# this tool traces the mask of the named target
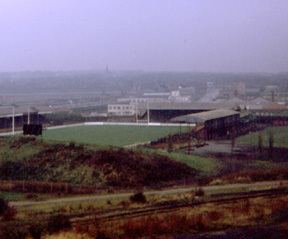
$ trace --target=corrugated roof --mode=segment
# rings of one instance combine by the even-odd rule
[[[236,111],[232,110],[223,109],[219,109],[217,110],[213,110],[205,112],[190,114],[176,117],[171,119],[172,122],[179,122],[194,123],[198,123],[203,122],[214,119],[226,117],[234,115],[240,115],[240,113]]]
[[[222,108],[225,109],[232,109],[234,106],[234,104],[218,103],[201,103],[197,102],[189,103],[170,103],[152,102],[154,103],[149,103],[149,109],[152,110],[214,110]],[[147,109],[147,104],[139,104],[138,107],[139,108]]]
[[[250,105],[257,104],[255,105],[260,105],[270,103],[272,102],[268,100],[263,98],[264,97],[256,97],[258,98],[254,98],[254,99],[249,101],[247,104]]]
[[[244,104],[245,102],[245,101],[237,97],[235,97],[230,99],[226,102],[230,103],[239,104]]]
[[[268,103],[270,104],[265,104],[263,107],[264,110],[287,110],[288,108],[287,106],[276,103]]]

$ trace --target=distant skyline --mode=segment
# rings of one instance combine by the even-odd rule
[[[0,72],[33,71],[56,71],[105,70],[107,65],[113,71],[133,70],[154,71],[219,72],[288,72],[288,0],[282,0],[144,0],[40,0],[0,0]]]

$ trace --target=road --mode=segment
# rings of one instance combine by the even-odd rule
[[[205,195],[213,195],[223,193],[228,193],[251,192],[255,191],[275,189],[281,187],[288,189],[288,180],[284,180],[282,181],[270,181],[251,183],[233,184],[225,185],[221,185],[205,186],[201,188],[204,190]],[[121,199],[128,199],[134,193],[130,192],[128,193],[117,193],[96,195],[74,196],[62,198],[44,200],[42,201],[24,201],[10,202],[10,205],[17,208],[24,207],[29,207],[39,205],[53,205],[71,203],[94,202],[98,200],[110,200],[114,198]],[[144,191],[145,196],[154,196],[182,194],[185,193],[194,192],[196,188],[195,186],[189,186],[191,187],[173,188],[164,189],[162,190]]]

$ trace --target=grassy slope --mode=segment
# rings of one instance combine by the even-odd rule
[[[177,152],[170,153],[163,151],[162,152],[158,151],[159,154],[167,156],[177,161],[184,163],[190,167],[196,170],[203,176],[208,176],[215,175],[222,166],[220,161],[216,159],[212,158],[201,157],[196,155],[189,155],[182,153],[175,153]]]
[[[40,144],[39,141],[31,142],[31,141],[24,144],[20,146],[20,147],[13,143],[13,138],[7,138],[0,140],[0,160],[20,160],[31,157],[32,156],[40,152],[43,148],[43,144]],[[16,139],[18,139],[17,136]]]
[[[275,144],[276,147],[288,147],[288,127],[273,127],[263,130],[263,140],[264,146],[268,146],[269,136],[269,131],[272,130],[273,130],[274,134]],[[241,144],[256,145],[258,144],[258,132],[254,133],[252,133],[248,135],[242,136],[237,139],[237,144]]]
[[[239,170],[256,169],[271,168],[284,166],[288,165],[265,161],[258,161],[256,160],[244,162],[237,160],[225,160],[200,156],[194,155],[189,155],[179,152],[168,153],[168,151],[147,149],[142,148],[140,151],[144,151],[143,156],[145,153],[156,154],[166,156],[174,160],[184,163],[197,171],[197,175],[201,177],[213,176],[222,172],[224,170],[227,174],[227,169],[232,168],[238,168]],[[11,161],[27,159],[37,158],[39,153],[44,151],[51,147],[52,145],[46,141],[38,140],[34,142],[29,141],[25,143],[11,147],[11,143],[13,146],[13,140],[11,139],[0,141],[0,161],[9,159]],[[95,181],[93,178],[93,170],[89,165],[80,163],[77,167],[71,168],[68,164],[62,163],[51,168],[48,169],[53,169],[53,178],[57,179],[61,178],[61,180],[76,184],[84,184],[88,185]],[[73,158],[77,158],[78,153],[71,151],[72,152],[67,151],[66,156],[62,155],[64,151],[59,150],[59,157]],[[98,147],[92,144],[84,146],[86,149],[94,151],[98,149]],[[56,163],[57,155],[56,151],[51,160]],[[45,180],[51,180],[51,175],[45,175],[49,178],[45,178]],[[37,160],[34,162],[38,162],[38,158]],[[78,159],[74,162],[79,161]],[[46,167],[45,165],[41,165]]]
[[[1,192],[0,190],[0,198],[2,198],[9,201],[18,201],[23,200],[25,199],[25,195],[22,193],[6,192]]]
[[[36,139],[22,138],[16,138],[14,141],[10,139],[0,141],[2,153],[2,157],[0,157],[0,178],[4,180],[33,180],[59,182],[67,182],[73,184],[107,186],[113,186],[126,187],[142,185],[155,185],[159,183],[182,179],[184,177],[194,177],[196,171],[167,157],[158,155],[151,156],[150,154],[116,148],[98,149],[88,149],[83,146],[79,146],[72,144],[49,144]],[[23,152],[26,157],[21,157]]]
[[[78,127],[58,129],[48,130],[44,132],[44,139],[50,140],[69,141],[73,141],[78,143],[103,145],[122,146],[145,142],[153,140],[175,133],[179,132],[179,127],[152,126],[149,127],[145,126],[78,126]]]

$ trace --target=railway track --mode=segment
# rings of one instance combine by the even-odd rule
[[[98,212],[96,216],[95,213],[91,213],[71,216],[71,220],[72,224],[81,224],[85,225],[93,221],[111,221],[126,218],[134,218],[142,216],[148,216],[154,214],[158,214],[169,213],[175,211],[180,210],[186,207],[193,207],[210,203],[226,204],[233,203],[238,200],[248,199],[260,197],[266,197],[273,198],[284,195],[288,195],[288,189],[272,189],[270,190],[265,190],[249,192],[245,192],[229,194],[218,194],[207,197],[202,197],[196,198],[189,200],[169,201],[152,205],[145,206],[140,208],[136,208],[128,209],[118,208],[113,210]]]

